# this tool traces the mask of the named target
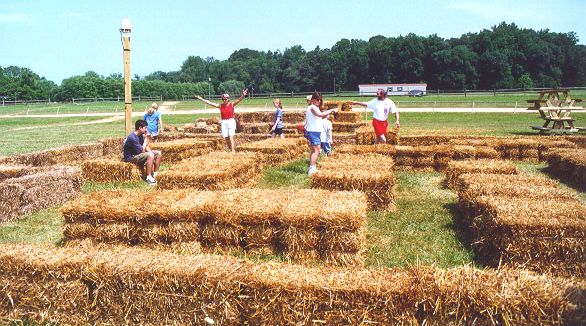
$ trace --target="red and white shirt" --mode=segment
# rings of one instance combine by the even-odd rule
[[[389,112],[393,114],[397,112],[397,108],[394,102],[388,98],[383,99],[385,100],[380,100],[376,98],[367,103],[367,107],[373,111],[373,118],[380,121],[387,121]]]

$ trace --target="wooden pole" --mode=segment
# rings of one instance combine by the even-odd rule
[[[124,54],[123,52],[124,60],[124,76],[125,110],[125,135],[127,135],[133,131],[132,124],[132,102],[131,83],[130,60],[130,36],[123,36],[123,46]]]

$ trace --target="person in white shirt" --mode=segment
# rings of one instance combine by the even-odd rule
[[[372,122],[376,137],[376,143],[386,143],[385,133],[388,127],[388,123],[387,121],[389,113],[395,114],[395,127],[400,128],[399,116],[399,112],[394,102],[386,97],[386,91],[383,89],[377,89],[377,98],[376,98],[368,102],[361,102],[353,101],[353,105],[359,105],[367,108],[373,111],[373,120]]]
[[[321,148],[327,157],[328,156],[329,156],[331,152],[331,145],[333,141],[332,132],[332,122],[328,119],[330,115],[328,115],[322,119],[322,123],[323,127],[321,134]]]
[[[312,94],[311,101],[312,104],[307,107],[306,112],[306,120],[305,125],[306,135],[311,149],[310,153],[308,174],[310,175],[317,172],[316,164],[320,149],[321,139],[321,133],[323,129],[322,118],[333,112],[337,112],[337,109],[332,109],[321,112],[322,100],[322,95],[316,91]]]

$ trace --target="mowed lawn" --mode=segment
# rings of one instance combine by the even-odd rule
[[[481,263],[476,261],[464,234],[454,223],[458,216],[457,195],[443,186],[443,174],[436,172],[409,172],[397,171],[397,196],[398,211],[393,213],[369,212],[367,224],[368,230],[366,260],[367,266],[394,267],[417,264],[434,264],[441,267],[447,267],[471,264],[482,267]],[[0,126],[4,132],[0,155],[34,151],[63,145],[90,142],[103,137],[124,136],[123,121],[81,125],[74,123],[95,121],[96,117],[68,119],[22,119],[16,120],[0,119]],[[401,114],[401,135],[451,134],[468,135],[495,135],[510,136],[536,133],[529,130],[529,125],[541,123],[536,114],[519,113],[515,114],[473,113],[406,113]],[[37,212],[13,222],[0,225],[0,242],[14,242],[59,243],[62,239],[63,220],[58,213],[58,206]],[[266,169],[258,188],[310,188],[310,181],[306,174],[307,158],[280,167]],[[87,182],[82,190],[87,193],[104,189],[127,188],[147,188],[143,182],[103,184]],[[166,123],[178,125],[194,121],[199,115],[169,115],[164,118]],[[518,167],[527,172],[545,175],[543,163],[517,162]],[[586,193],[577,194],[586,202]],[[319,201],[314,204],[319,210]]]

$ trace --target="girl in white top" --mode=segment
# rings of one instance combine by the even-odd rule
[[[312,104],[307,107],[306,112],[306,121],[305,125],[306,135],[311,149],[310,153],[309,162],[308,174],[317,173],[316,164],[320,149],[321,139],[321,132],[323,128],[322,123],[322,118],[333,112],[337,112],[337,109],[332,109],[321,112],[322,97],[319,92],[315,91],[312,95],[311,102]]]

